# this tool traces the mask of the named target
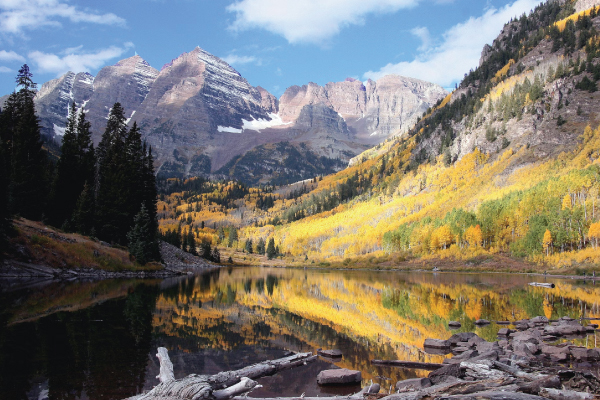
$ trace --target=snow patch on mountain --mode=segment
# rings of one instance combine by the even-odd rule
[[[281,117],[278,114],[270,113],[268,115],[271,120],[264,119],[260,118],[249,121],[242,119],[243,125],[242,130],[252,130],[260,132],[261,130],[276,126],[287,125],[294,123],[291,122],[284,123]]]
[[[217,129],[218,132],[235,133],[242,133],[244,129],[240,129],[232,127],[228,127],[218,126]]]

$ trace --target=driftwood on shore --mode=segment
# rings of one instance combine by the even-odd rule
[[[222,372],[214,375],[198,375],[192,374],[178,380],[174,379],[173,366],[168,356],[166,348],[159,348],[157,356],[160,362],[160,373],[157,377],[161,382],[147,393],[129,398],[129,400],[225,400],[249,392],[259,384],[253,380],[260,377],[273,374],[279,371],[302,365],[316,360],[317,356],[310,353],[299,353],[272,361],[267,361],[249,366],[239,370]]]

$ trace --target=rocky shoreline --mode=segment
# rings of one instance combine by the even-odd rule
[[[528,320],[521,320],[514,323],[515,329],[503,328],[498,331],[498,341],[488,342],[471,331],[454,334],[449,340],[427,339],[424,346],[426,352],[437,354],[453,354],[425,378],[410,379],[396,383],[397,393],[384,397],[390,400],[446,399],[521,399],[525,400],[562,399],[595,399],[600,392],[600,379],[590,372],[591,367],[600,363],[600,348],[590,349],[572,344],[568,339],[581,338],[597,329],[598,325],[583,325],[573,318],[565,317],[552,322],[542,315]]]

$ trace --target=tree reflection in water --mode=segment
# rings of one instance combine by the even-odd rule
[[[56,283],[40,289],[0,293],[1,316],[0,345],[0,392],[12,399],[36,398],[42,389],[48,389],[51,399],[105,398],[119,399],[138,393],[155,385],[158,366],[154,355],[159,345],[169,348],[177,378],[192,373],[214,373],[281,356],[287,351],[313,351],[319,348],[339,348],[344,354],[342,361],[322,360],[309,366],[264,379],[264,387],[252,396],[322,395],[332,392],[316,385],[315,376],[321,370],[335,365],[362,371],[364,382],[375,381],[387,388],[397,380],[426,375],[426,371],[372,367],[370,359],[397,359],[440,363],[444,356],[425,354],[421,348],[425,338],[448,338],[453,332],[446,326],[451,319],[461,321],[463,331],[470,330],[489,340],[495,340],[499,325],[493,324],[478,329],[473,323],[476,319],[513,320],[541,315],[552,319],[567,315],[574,317],[599,317],[600,289],[590,283],[554,280],[555,289],[529,287],[527,283],[540,278],[494,274],[444,274],[356,271],[323,271],[258,268],[229,268],[198,276],[157,281],[106,281],[94,283]],[[597,344],[594,336],[576,340],[577,344],[593,347]],[[355,390],[336,388],[335,394],[345,394]]]

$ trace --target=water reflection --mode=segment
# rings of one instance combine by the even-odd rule
[[[155,386],[158,365],[154,356],[157,346],[166,346],[170,351],[177,378],[192,373],[214,373],[281,356],[287,351],[314,351],[319,348],[343,350],[344,357],[336,366],[361,370],[365,383],[372,381],[388,387],[400,379],[427,375],[426,371],[372,367],[370,359],[397,359],[440,363],[444,356],[426,354],[421,349],[425,338],[448,338],[453,332],[446,326],[451,319],[462,322],[461,331],[474,331],[488,340],[495,340],[499,325],[493,324],[480,328],[474,326],[475,319],[514,320],[542,315],[555,319],[565,315],[573,317],[598,317],[599,288],[588,282],[551,280],[558,286],[554,289],[528,287],[527,283],[541,278],[495,274],[440,274],[361,271],[316,271],[258,268],[229,268],[199,276],[158,281],[107,281],[96,283],[56,283],[40,288],[0,293],[2,328],[0,332],[0,393],[8,393],[10,398],[37,398],[40,392],[47,389],[51,399],[124,398]],[[347,394],[357,389],[319,388],[314,379],[320,370],[330,368],[333,361],[322,359],[310,366],[263,379],[264,389],[253,392],[251,396]],[[596,347],[594,336],[578,340],[577,344]]]

